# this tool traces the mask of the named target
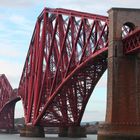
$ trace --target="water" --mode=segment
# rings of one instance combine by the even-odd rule
[[[87,138],[61,138],[56,135],[52,134],[54,135],[48,134],[47,134],[45,138],[29,138],[21,137],[17,134],[11,134],[13,135],[7,134],[0,134],[0,140],[97,140],[97,135],[87,135]]]

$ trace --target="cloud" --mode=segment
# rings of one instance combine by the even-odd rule
[[[0,20],[5,18],[4,14],[0,13]]]
[[[86,110],[84,113],[82,120],[82,122],[96,121],[105,121],[105,114],[106,116],[105,112],[106,114],[105,110],[98,110],[100,111],[96,110],[90,111]]]
[[[13,88],[17,88],[19,83],[20,77],[22,73],[22,69],[24,65],[24,63],[28,49],[30,40],[32,35],[32,31],[34,27],[34,23],[30,20],[20,13],[21,14],[15,13],[11,13],[9,16],[7,12],[3,12],[3,16],[1,13],[0,16],[1,21],[0,26],[0,68],[0,73],[2,73],[6,74],[7,77]]]
[[[82,0],[56,0],[52,0],[51,2],[46,0],[14,0],[14,3],[13,1],[5,0],[0,0],[0,7],[16,8],[20,8],[25,9],[23,8],[38,7],[40,4],[41,8],[42,6],[45,7],[45,6],[48,7],[72,9],[88,12],[94,13],[107,15],[107,11],[112,7],[126,7],[139,8],[140,6],[140,2],[137,1],[139,0],[132,0],[134,1],[126,0],[101,0],[97,1],[89,0],[88,1]]]
[[[106,14],[106,9],[105,11],[106,7],[103,5],[101,4],[104,2],[94,1],[93,3],[93,0],[87,0],[89,1],[81,0],[76,0],[78,1],[72,0],[65,0],[67,1],[62,0],[59,0],[55,1],[51,3],[48,1],[46,5],[50,5],[50,7],[59,8],[71,9],[81,11],[101,14],[102,12],[102,14]],[[106,2],[107,4],[107,1]]]
[[[0,60],[0,66],[1,66],[0,70],[0,74],[3,74],[4,73],[11,84],[13,88],[17,88],[18,86],[21,74],[23,65],[18,63],[18,62],[13,61],[9,60]]]
[[[0,0],[0,6],[3,7],[29,7],[35,5],[37,2],[37,0],[16,0],[12,1],[6,0],[2,1],[4,0]]]
[[[0,52],[1,60],[4,56],[5,59],[9,57],[11,58],[15,58],[20,57],[21,53],[19,50],[19,48],[7,41],[7,42],[3,40],[1,41],[0,42],[0,47],[1,45],[0,50],[1,48]]]
[[[140,6],[140,2],[137,1],[139,0],[132,0],[134,1],[126,0],[100,0],[96,1],[90,0],[87,1],[83,0],[64,0],[66,1],[62,0],[56,0],[58,1],[54,1],[52,2],[51,0],[51,4],[48,0],[47,3],[47,5],[50,5],[52,7],[58,7],[78,10],[88,12],[99,14],[107,15],[107,12],[110,8],[115,7],[128,7],[139,8]]]
[[[9,15],[9,13],[7,12],[3,12],[3,14],[0,14],[0,21],[1,19],[0,26],[0,42],[2,39],[2,43],[3,41],[8,42],[6,41],[11,42],[16,40],[16,44],[15,42],[14,45],[17,44],[18,44],[24,40],[24,42],[28,41],[28,44],[32,35],[33,30],[35,25],[35,21],[30,19],[29,20],[29,16],[25,16],[25,15],[20,13],[20,14],[14,12]]]
[[[25,17],[18,15],[11,15],[9,19],[10,21],[16,24],[20,24],[18,23],[22,24],[27,22],[27,19],[26,21]]]
[[[5,19],[6,20],[10,23],[10,26],[6,25],[9,27],[10,31],[14,31],[12,32],[15,33],[16,33],[20,31],[20,33],[24,31],[24,33],[31,33],[33,29],[35,22],[36,21],[31,21],[33,20],[29,19],[23,15],[18,14],[14,13],[12,14]],[[11,30],[16,28],[18,30],[15,30],[13,30],[15,31]],[[7,13],[5,16],[7,17]]]
[[[4,59],[13,59],[20,60],[24,58],[24,60],[27,53],[28,48],[30,40],[32,35],[32,31],[34,27],[32,21],[29,20],[22,15],[18,14],[12,14],[9,16],[6,15],[8,14],[2,14],[5,16],[0,16],[2,19],[0,25],[0,60]],[[9,18],[4,18],[7,17]]]
[[[34,23],[35,25],[34,21],[30,20],[29,19],[24,17],[23,15],[14,14],[12,15],[8,18],[8,21],[12,24],[14,25],[9,27],[10,33],[10,34],[15,35],[19,36],[17,37],[23,36],[23,40],[24,39],[28,37],[28,41],[30,39],[33,31],[34,25],[35,27]],[[22,40],[21,38],[20,42]],[[16,27],[16,31],[15,29]]]

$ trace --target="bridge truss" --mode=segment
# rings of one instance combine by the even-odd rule
[[[19,86],[19,94],[21,97],[24,107],[25,117],[27,126],[28,125],[55,126],[61,126],[80,125],[81,120],[87,103],[92,92],[95,86],[106,69],[107,67],[107,59],[108,33],[108,17],[103,16],[80,12],[70,10],[60,9],[53,9],[45,8],[38,18],[35,27],[24,66],[22,75]]]
[[[14,116],[15,106],[16,102],[20,100],[19,96],[18,98],[17,95],[17,90],[13,90],[8,80],[4,74],[1,74],[0,77],[0,129],[5,129],[7,130],[14,129]]]
[[[0,75],[0,129],[14,128],[14,111],[15,103],[21,98],[23,103],[25,116],[26,125],[55,126],[69,126],[80,125],[81,120],[88,101],[97,83],[107,68],[108,37],[109,30],[108,23],[108,17],[65,9],[55,9],[45,8],[39,16],[37,20],[31,41],[20,81],[18,92],[20,97],[17,96],[17,90],[14,91],[8,81],[5,75]],[[125,25],[122,29],[122,41],[124,52],[124,54],[129,54],[139,52],[140,48],[140,28],[132,29]]]

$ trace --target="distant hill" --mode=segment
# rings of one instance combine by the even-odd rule
[[[101,122],[97,121],[93,121],[91,122],[81,122],[81,125],[94,125]]]
[[[15,118],[15,124],[23,124],[24,126],[25,122],[24,117],[20,118]],[[81,125],[96,125],[96,124],[101,122],[97,121],[93,121],[91,122],[81,122]]]

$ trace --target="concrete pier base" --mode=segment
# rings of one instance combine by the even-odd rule
[[[68,137],[79,138],[86,137],[86,131],[85,127],[79,126],[70,126],[68,130]]]
[[[140,136],[124,136],[126,135],[122,136],[117,135],[119,136],[115,135],[109,136],[105,135],[101,135],[97,137],[99,138],[96,140],[140,140]]]
[[[140,128],[138,123],[138,125],[134,124],[105,124],[101,126],[100,127],[98,132],[98,136],[97,140],[140,140]]]
[[[77,126],[71,126],[69,127],[60,127],[59,130],[59,135],[58,133],[59,137],[66,137],[79,138],[86,137],[86,131],[85,127]]]
[[[68,127],[59,127],[59,132],[58,136],[61,137],[68,137]]]
[[[20,130],[20,136],[23,137],[45,137],[44,128],[40,126],[25,126],[24,128]]]

